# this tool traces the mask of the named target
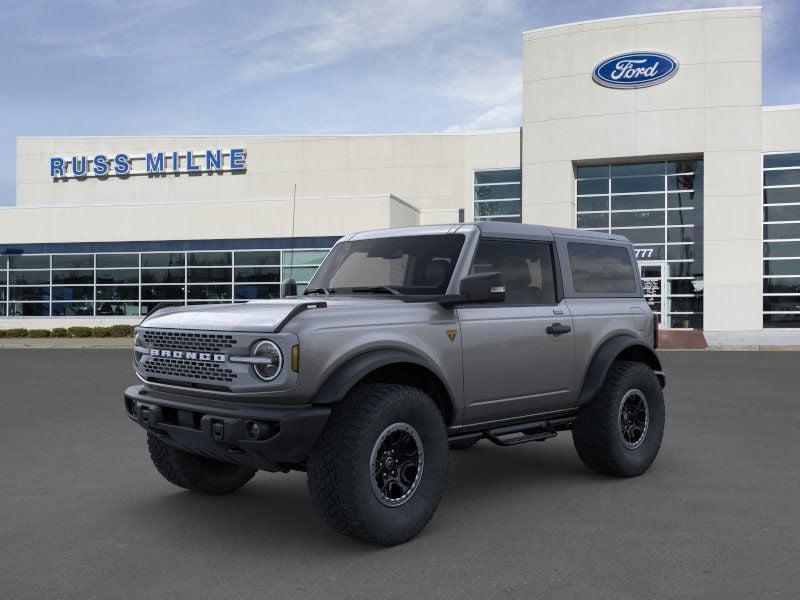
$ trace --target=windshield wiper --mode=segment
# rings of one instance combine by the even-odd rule
[[[379,286],[374,286],[354,287],[350,289],[354,293],[388,293],[394,295],[401,295],[400,291],[388,286],[383,285]]]
[[[306,289],[303,295],[315,294],[319,294],[330,295],[335,293],[335,290],[322,287],[317,288]]]

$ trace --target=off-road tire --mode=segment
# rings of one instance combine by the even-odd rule
[[[431,519],[439,503],[446,483],[449,451],[445,424],[439,410],[429,396],[417,388],[397,384],[371,383],[357,386],[335,407],[307,463],[309,493],[313,505],[325,523],[336,531],[376,545],[390,546],[405,542],[417,535]],[[423,462],[418,485],[407,500],[399,506],[387,506],[379,499],[378,492],[373,490],[372,454],[385,430],[398,423],[410,425],[417,433],[423,447]]]
[[[601,389],[595,398],[581,408],[572,431],[574,446],[580,458],[586,466],[600,473],[625,477],[639,476],[650,467],[660,448],[665,422],[665,409],[662,388],[654,372],[645,364],[621,361],[613,364],[608,373]],[[648,423],[638,447],[634,448],[627,447],[622,435],[621,410],[623,399],[632,390],[642,391],[647,406]]]
[[[148,433],[147,443],[151,459],[159,473],[168,481],[173,484],[191,491],[212,494],[227,494],[235,491],[248,482],[256,473],[255,469],[211,459],[173,447],[158,439],[155,435]]]
[[[469,439],[448,442],[451,450],[465,450],[471,448],[479,442],[481,438],[473,438]]]

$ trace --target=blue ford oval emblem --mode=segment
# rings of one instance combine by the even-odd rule
[[[614,56],[601,63],[594,69],[593,76],[594,81],[603,86],[614,88],[637,88],[655,85],[664,81],[675,75],[678,69],[678,62],[666,54],[650,52],[633,52]]]

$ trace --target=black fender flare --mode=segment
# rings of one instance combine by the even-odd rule
[[[659,359],[654,350],[642,340],[630,335],[616,335],[603,342],[594,355],[585,375],[578,401],[579,406],[589,402],[599,391],[612,364],[623,354],[630,354],[632,360],[643,362],[652,368],[661,383],[662,389],[666,384],[666,379]]]
[[[409,363],[422,367],[434,375],[443,388],[448,397],[442,400],[449,402],[449,410],[455,410],[453,393],[437,368],[422,357],[414,353],[398,349],[376,349],[360,354],[348,360],[336,369],[326,380],[318,390],[311,400],[311,404],[330,404],[339,402],[356,383],[375,370],[392,364]]]

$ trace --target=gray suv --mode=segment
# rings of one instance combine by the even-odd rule
[[[251,479],[257,471],[306,471],[311,501],[323,520],[335,530],[376,544],[393,545],[413,538],[433,516],[444,490],[450,449],[466,449],[484,439],[503,447],[544,440],[570,429],[579,458],[592,470],[625,478],[645,473],[659,450],[665,422],[664,375],[655,352],[657,324],[643,296],[632,245],[621,236],[497,221],[373,231],[348,235],[335,245],[302,295],[240,304],[161,308],[151,313],[134,332],[134,368],[142,384],[125,390],[126,413],[146,430],[149,453],[158,471],[171,483],[193,491],[217,494],[233,492]]]

